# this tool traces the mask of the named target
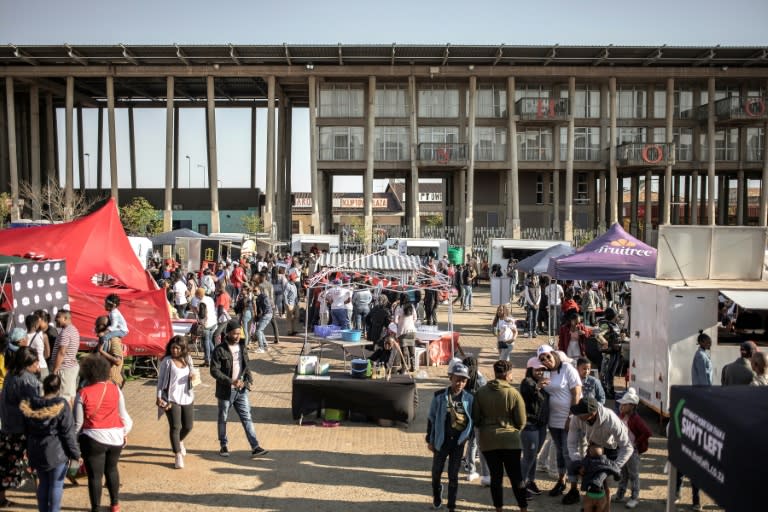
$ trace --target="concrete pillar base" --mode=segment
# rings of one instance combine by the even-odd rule
[[[521,227],[519,219],[512,222],[511,231],[511,237],[514,239],[520,239],[521,237]]]
[[[164,231],[168,231],[172,230],[172,222],[173,214],[171,210],[164,210],[163,213],[163,229]]]
[[[567,219],[563,221],[563,239],[566,241],[574,241],[573,225],[573,221]]]
[[[466,217],[464,225],[464,241],[465,259],[468,259],[469,255],[473,253],[473,234],[474,230],[473,219]]]
[[[217,233],[221,232],[220,225],[220,213],[218,209],[211,211],[211,228],[210,233]]]
[[[372,216],[365,216],[364,223],[364,244],[366,253],[372,253],[373,222]]]

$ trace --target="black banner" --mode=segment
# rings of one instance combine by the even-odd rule
[[[768,425],[768,387],[733,386],[727,387],[673,386],[671,390],[671,423],[669,427],[668,448],[670,462],[728,512],[766,511],[762,487],[765,483],[765,470],[759,469],[768,457],[768,438],[765,433]]]

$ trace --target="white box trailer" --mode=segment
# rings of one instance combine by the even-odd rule
[[[291,254],[302,252],[309,253],[312,247],[317,247],[321,252],[326,251],[330,253],[338,253],[340,248],[340,236],[331,234],[327,235],[299,234],[293,234],[291,241]]]
[[[389,253],[402,256],[409,256],[413,255],[421,257],[426,255],[433,254],[438,258],[442,258],[443,256],[448,254],[448,239],[414,238],[388,238],[382,245],[382,249],[385,249]]]
[[[519,239],[507,239],[495,238],[489,240],[489,268],[492,269],[495,264],[500,265],[500,269],[505,272],[510,259],[522,260],[538,252],[559,244],[564,244],[572,246],[572,242],[561,240],[541,240]]]
[[[670,387],[674,385],[690,385],[693,356],[698,348],[697,340],[700,329],[712,338],[711,354],[714,372],[714,384],[719,385],[723,366],[738,358],[740,343],[749,339],[763,343],[768,342],[768,281],[762,280],[767,228],[736,226],[660,226],[656,279],[632,278],[629,364],[630,384],[637,389],[642,403],[664,416],[669,416]],[[753,318],[748,326],[736,320],[736,332],[732,333],[718,321],[718,309],[721,295],[737,304]],[[743,312],[742,319],[748,318]]]

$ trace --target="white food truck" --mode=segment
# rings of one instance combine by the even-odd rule
[[[692,361],[697,348],[698,330],[702,330],[712,338],[711,356],[714,372],[714,385],[720,385],[723,366],[736,360],[739,355],[739,344],[750,339],[764,346],[768,340],[768,281],[763,280],[763,263],[767,229],[758,227],[660,226],[656,279],[632,278],[632,289],[629,363],[630,385],[637,389],[642,403],[663,416],[669,416],[670,387],[674,385],[690,385]],[[733,303],[737,304],[740,312],[736,319],[733,332],[718,318],[721,307]]]
[[[332,234],[325,235],[303,234],[293,234],[291,241],[291,253],[294,254],[300,252],[304,252],[309,253],[313,246],[317,247],[321,252],[326,251],[330,253],[338,253],[340,248],[340,236]]]
[[[559,244],[565,244],[571,246],[572,242],[561,240],[540,240],[518,239],[504,239],[497,238],[489,240],[489,268],[493,268],[495,264],[499,265],[502,272],[505,272],[510,259],[514,259],[519,261],[532,255],[538,252]]]
[[[408,256],[413,255],[422,257],[426,255],[433,254],[438,258],[442,258],[443,256],[448,254],[448,239],[412,238],[388,238],[382,245],[382,249],[386,249],[388,253],[395,254],[402,256]]]

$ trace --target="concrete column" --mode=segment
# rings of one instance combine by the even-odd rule
[[[672,191],[673,197],[671,208],[672,208],[671,219],[672,224],[680,224],[679,212],[681,200],[680,199],[680,180],[679,176],[675,176],[671,179],[673,179]]]
[[[96,182],[96,189],[101,191],[103,184],[103,178],[102,174],[103,170],[103,136],[103,108],[98,108],[97,121],[97,144],[96,167],[97,171]]]
[[[129,143],[130,179],[131,188],[137,188],[137,173],[136,162],[135,139],[135,132],[134,111],[134,107],[128,107],[128,121]]]
[[[74,77],[68,76],[66,80],[65,111],[65,142],[66,146],[65,155],[65,185],[64,189],[65,195],[65,217],[72,218],[73,210],[74,152],[74,136],[73,132],[74,112]]]
[[[31,188],[35,193],[32,198],[32,218],[38,221],[41,217],[41,209],[42,207],[40,199],[41,193],[41,161],[40,154],[41,150],[40,137],[40,108],[39,89],[37,85],[34,84],[30,86],[30,140],[31,149],[30,153],[31,175]]]
[[[630,211],[631,233],[635,236],[640,236],[638,209],[639,211],[639,190],[640,186],[639,179],[639,175],[635,174],[630,179]]]
[[[606,148],[610,146],[610,140],[611,136],[610,129],[610,113],[611,109],[608,83],[602,83],[600,92],[601,112],[601,116],[600,120],[602,148]],[[608,194],[606,190],[607,182],[605,172],[601,170],[599,174],[600,191],[599,195],[598,220],[598,231],[603,232],[606,228],[606,218]],[[606,158],[607,153],[601,151],[601,165],[605,168],[609,168],[609,159]]]
[[[318,171],[317,165],[318,155],[318,137],[316,120],[317,118],[317,85],[315,76],[310,76],[308,80],[309,98],[310,158],[311,189],[312,195],[311,232],[316,233],[325,233],[324,227],[321,223],[319,206],[320,202]]]
[[[761,190],[758,225],[760,226],[764,226],[768,225],[768,121],[766,121],[763,127],[764,131],[763,150],[763,162],[761,184]]]
[[[708,165],[707,182],[708,186],[707,209],[708,225],[715,225],[716,221],[715,212],[716,214],[715,197],[715,169],[716,171],[715,161],[715,78],[711,76],[708,80],[708,100],[707,111],[708,115],[707,126],[708,160]]]
[[[698,170],[693,170],[691,176],[691,186],[690,209],[690,224],[695,225],[699,224],[699,193],[699,188]]]
[[[684,215],[683,224],[690,225],[691,212],[690,211],[691,184],[691,179],[690,175],[684,176],[684,202],[685,206],[683,212],[684,210]]]
[[[214,77],[210,75],[206,77],[207,101],[207,121],[209,177],[209,181],[211,197],[211,233],[220,232],[219,198],[218,189],[217,155],[216,136],[215,107],[215,98]]]
[[[254,105],[251,109],[251,119],[250,142],[250,187],[252,190],[256,190],[256,147],[257,125],[257,109]]]
[[[286,103],[284,125],[285,123],[284,142],[284,159],[286,200],[282,206],[284,213],[284,240],[290,240],[292,233],[292,209],[293,201],[291,200],[292,192],[292,106]]]
[[[464,238],[465,254],[472,254],[474,219],[474,191],[475,171],[474,167],[475,163],[475,137],[476,113],[476,102],[477,80],[477,76],[470,76],[469,81],[468,110],[468,128],[467,133],[468,155],[468,162],[466,184],[466,191],[467,217],[466,217]]]
[[[508,163],[510,170],[507,177],[509,201],[507,205],[507,220],[506,224],[507,236],[516,239],[521,238],[520,206],[519,177],[517,145],[515,102],[515,77],[508,77],[506,96],[507,101],[508,123],[507,149],[509,162]]]
[[[180,169],[179,146],[179,139],[180,125],[179,120],[180,114],[179,107],[175,106],[173,110],[173,177],[174,189],[180,189]],[[192,181],[189,175],[189,163],[188,166],[188,180]],[[188,183],[188,188],[192,188],[189,185]]]
[[[553,203],[552,228],[557,238],[559,238],[560,228],[560,173],[559,169],[555,169],[552,173],[553,193]]]
[[[277,116],[276,133],[277,144],[276,153],[275,178],[275,202],[273,210],[273,220],[277,227],[276,239],[282,239],[285,234],[285,224],[284,205],[286,201],[285,174],[285,146],[284,142],[285,134],[285,98],[280,89],[279,94],[276,94],[277,102],[276,112]]]
[[[80,190],[84,193],[87,187],[85,169],[84,147],[83,124],[82,108],[78,107],[75,111],[76,115],[76,127],[78,139],[77,141],[78,153],[78,160],[79,186]]]
[[[598,207],[597,211],[598,215],[598,231],[602,232],[606,230],[606,209],[607,193],[606,189],[607,187],[606,174],[604,170],[599,171],[599,183],[600,191],[599,189]]]
[[[165,191],[164,198],[163,231],[170,231],[172,228],[173,212],[172,208],[173,198],[173,181],[174,175],[173,171],[174,157],[173,153],[174,145],[174,77],[169,75],[166,79],[166,125],[165,172]]]
[[[664,191],[666,178],[663,174],[660,174],[658,178],[658,185],[657,189],[659,198],[658,199],[658,223],[659,225],[663,224],[662,220],[665,219],[667,207],[670,205],[665,205],[661,197],[663,195],[662,193],[663,189]],[[671,201],[671,195],[670,197],[670,203]]]
[[[730,183],[729,179],[726,175],[722,175],[717,178],[719,192],[718,195],[718,204],[716,208],[717,212],[717,223],[721,225],[727,225],[728,221],[729,193]]]
[[[653,176],[651,171],[647,170],[645,174],[644,193],[644,205],[645,213],[644,222],[645,226],[644,231],[644,240],[647,244],[651,239],[650,235],[653,228],[652,219],[652,184]]]
[[[611,226],[618,221],[618,196],[622,193],[617,174],[616,150],[617,128],[617,107],[616,78],[612,76],[609,80],[610,108],[610,128],[609,161],[609,183],[607,188],[610,192],[610,213],[609,217]]]
[[[274,75],[267,78],[268,88],[268,109],[267,130],[266,195],[264,218],[265,230],[271,233],[273,237],[277,235],[273,231],[275,191],[275,169],[276,165],[275,150],[275,135],[276,130],[275,121],[275,107],[276,79]]]
[[[745,194],[745,172],[740,168],[737,172],[737,189],[736,226],[744,226]]]
[[[45,107],[46,121],[46,162],[44,171],[45,173],[45,186],[49,186],[51,182],[56,176],[56,153],[55,149],[56,145],[55,140],[55,115],[53,107],[53,99],[52,94],[47,94],[45,99],[46,101]]]
[[[11,189],[11,222],[18,220],[21,216],[19,198],[19,177],[17,147],[16,134],[15,105],[14,99],[15,95],[13,77],[5,77],[7,119],[8,145],[8,152]]]
[[[668,78],[666,84],[665,131],[665,138],[668,143],[673,142],[673,132],[674,98],[674,78]],[[670,206],[672,190],[672,165],[669,164],[665,166],[664,209],[664,224],[670,224],[670,214],[671,210]],[[674,210],[677,211],[677,204]]]
[[[458,218],[457,226],[459,226],[463,234],[466,228],[465,224],[467,204],[466,184],[467,174],[466,169],[460,169],[458,172],[458,186],[457,195],[459,199]]]
[[[574,144],[575,126],[574,103],[576,92],[575,77],[569,77],[568,82],[568,97],[569,105],[568,109],[567,146],[566,175],[564,212],[564,239],[567,241],[573,241],[573,186],[574,174],[573,170],[574,162]]]
[[[364,243],[366,253],[370,253],[372,240],[373,228],[373,194],[374,172],[376,98],[376,76],[369,76],[368,82],[367,105],[366,148],[366,169],[363,181],[364,207]]]
[[[418,136],[416,92],[416,83],[415,78],[412,74],[408,80],[408,93],[410,113],[410,125],[409,129],[410,147],[410,179],[413,184],[407,197],[406,205],[409,204],[410,218],[406,219],[407,224],[409,227],[409,233],[411,237],[418,237],[421,235],[420,230],[420,210],[418,201],[419,179],[418,158]]]
[[[108,110],[108,132],[109,144],[110,166],[111,197],[117,202],[118,200],[118,176],[117,157],[116,142],[115,111],[114,80],[112,76],[107,76],[106,83]]]

